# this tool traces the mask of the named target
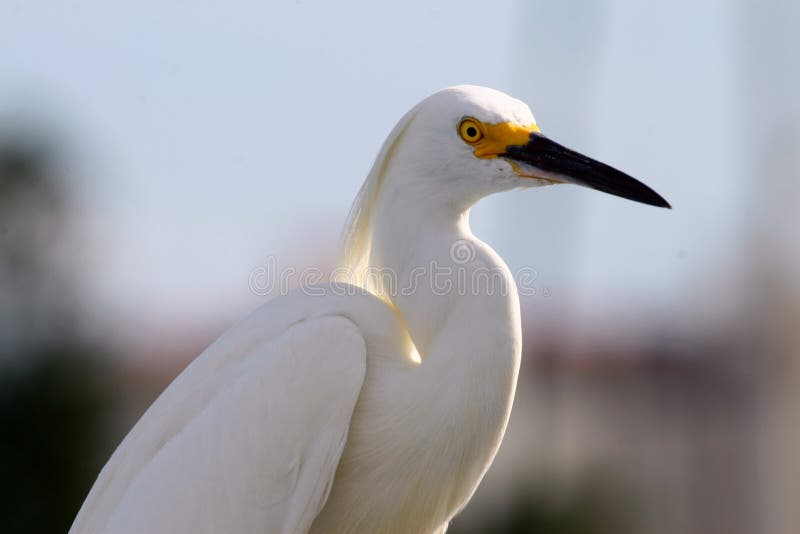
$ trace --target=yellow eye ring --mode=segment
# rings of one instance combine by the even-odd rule
[[[459,123],[458,130],[460,136],[467,144],[475,144],[482,140],[484,136],[482,126],[477,120],[470,118],[465,118]]]

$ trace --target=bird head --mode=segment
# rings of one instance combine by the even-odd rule
[[[515,188],[567,183],[580,185],[653,206],[671,207],[662,197],[650,188],[622,171],[572,150],[546,137],[541,131],[529,107],[524,103],[496,90],[475,86],[457,86],[441,90],[424,100],[406,116],[404,128],[393,133],[403,141],[395,143],[392,165],[402,167],[402,175],[414,180],[436,181],[436,187],[441,190],[443,181],[448,181],[444,188],[450,195],[461,195],[467,203],[494,192]]]
[[[668,202],[650,188],[627,174],[557,143],[543,134],[527,104],[490,88],[463,85],[443,89],[426,98],[409,111],[396,125],[384,143],[352,207],[345,230],[345,249],[342,263],[359,273],[369,262],[374,224],[382,202],[397,204],[400,197],[415,207],[404,212],[421,218],[423,204],[434,211],[450,207],[448,214],[460,213],[484,196],[505,190],[555,184],[576,184],[646,204],[670,208]]]

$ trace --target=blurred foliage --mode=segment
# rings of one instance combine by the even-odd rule
[[[86,342],[78,328],[76,298],[71,289],[73,284],[53,253],[68,242],[69,210],[59,177],[57,153],[44,137],[0,132],[0,426],[0,533],[43,533],[67,531],[102,463],[98,447],[105,443],[103,432],[104,411],[109,405],[110,393],[103,385],[107,372],[102,363],[102,349]]]
[[[541,482],[520,484],[509,495],[510,502],[502,508],[482,518],[478,523],[462,524],[457,515],[448,531],[448,534],[615,534],[629,531],[623,527],[623,510],[618,494],[608,489],[613,486],[605,479],[587,479],[583,484],[569,491],[554,491],[554,486],[545,486]]]
[[[102,463],[98,462],[97,445],[103,442],[103,407],[110,393],[96,379],[104,374],[93,349],[64,341],[35,351],[27,350],[13,355],[3,354],[4,361],[9,361],[9,356],[22,363],[7,364],[0,368],[0,442],[0,479],[4,480],[0,488],[0,533],[28,533],[67,532]]]

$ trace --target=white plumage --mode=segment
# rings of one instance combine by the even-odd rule
[[[356,201],[348,228],[344,259],[351,280],[364,287],[327,284],[277,298],[260,308],[214,343],[177,377],[124,439],[102,471],[73,524],[72,533],[441,532],[472,495],[500,445],[514,398],[521,348],[519,305],[514,281],[500,258],[469,231],[468,208],[487,193],[569,180],[562,170],[505,153],[539,135],[528,106],[494,90],[464,85],[436,93],[407,113],[387,139]],[[506,286],[439,287],[423,272],[436,266],[474,281],[487,271]],[[372,268],[391,273],[391,285],[384,276],[362,278]],[[465,249],[467,256],[454,256],[455,245]],[[473,123],[482,139],[473,140]]]

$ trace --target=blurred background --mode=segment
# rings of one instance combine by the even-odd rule
[[[346,211],[385,136],[406,109],[440,87],[461,83],[489,85],[527,101],[547,135],[643,179],[673,204],[672,212],[565,185],[487,198],[472,211],[473,231],[495,247],[513,270],[535,268],[536,295],[523,297],[524,359],[515,407],[500,455],[467,509],[454,520],[450,533],[795,534],[800,531],[800,150],[800,4],[787,0],[728,0],[653,2],[618,0],[366,3],[302,1],[216,5],[145,0],[125,6],[94,0],[63,2],[0,0],[0,480],[0,532],[65,532],[104,462],[142,412],[189,361],[236,320],[270,298],[251,290],[250,275],[272,257],[279,268],[332,267]]]

